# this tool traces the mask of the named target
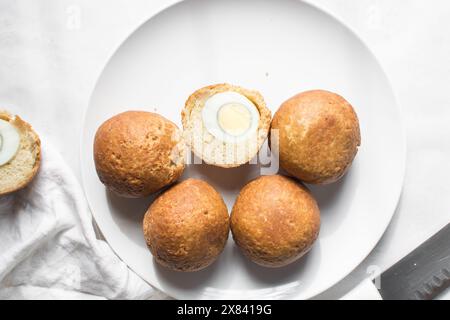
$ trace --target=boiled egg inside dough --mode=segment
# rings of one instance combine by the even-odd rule
[[[16,128],[9,122],[4,120],[0,119],[0,166],[4,165],[11,161],[15,156],[19,148],[20,144],[20,135]]]
[[[258,128],[260,114],[255,105],[245,96],[236,92],[229,91],[216,94],[207,99],[202,110],[202,117],[203,123],[207,131],[217,139],[226,142],[238,142],[243,141],[254,135]]]
[[[189,96],[182,111],[183,134],[185,142],[190,148],[193,153],[205,163],[225,168],[237,167],[255,159],[269,132],[271,117],[271,113],[266,104],[262,95],[257,90],[249,90],[239,86],[224,83],[212,85],[199,89]]]

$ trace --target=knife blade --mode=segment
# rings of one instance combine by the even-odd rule
[[[387,300],[431,300],[441,293],[450,286],[450,223],[448,225],[413,251],[400,261],[380,275],[380,286],[379,290],[382,297]]]

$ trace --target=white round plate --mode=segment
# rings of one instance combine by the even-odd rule
[[[405,146],[399,110],[387,79],[376,59],[358,37],[336,19],[311,5],[297,0],[187,0],[183,1],[166,0],[156,2],[152,17],[129,37],[114,54],[103,71],[92,96],[86,116],[82,146],[82,170],[85,191],[94,217],[110,246],[128,266],[155,287],[176,298],[191,299],[242,299],[311,298],[340,281],[364,260],[379,240],[390,222],[401,191],[405,159]],[[218,261],[204,271],[193,273],[171,272],[156,264],[146,247],[141,228],[141,220],[152,199],[136,200],[122,199],[109,193],[99,181],[94,167],[92,147],[95,133],[101,123],[117,113],[132,109],[156,111],[181,126],[180,113],[189,94],[204,86],[222,81],[261,91],[273,113],[284,100],[301,91],[318,88],[330,90],[345,96],[354,106],[360,119],[362,134],[362,145],[350,171],[342,181],[326,187],[310,187],[318,200],[322,216],[322,227],[319,239],[309,254],[298,262],[281,269],[268,269],[257,266],[243,256],[230,238],[226,248]],[[241,187],[260,173],[258,167],[248,165],[235,169],[220,169],[204,165],[191,165],[182,178],[199,177],[211,183],[223,196],[230,210]]]

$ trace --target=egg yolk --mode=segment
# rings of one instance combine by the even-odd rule
[[[225,104],[219,109],[218,114],[218,122],[222,130],[231,135],[235,136],[239,136],[243,134],[250,128],[251,124],[251,116],[250,112],[247,107],[239,103],[232,102]]]

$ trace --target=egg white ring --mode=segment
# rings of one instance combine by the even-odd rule
[[[14,158],[19,148],[20,144],[20,135],[16,128],[12,124],[7,121],[0,119],[0,166],[6,164]]]
[[[203,124],[207,131],[217,139],[221,141],[235,143],[248,139],[249,135],[254,133],[256,134],[259,124],[260,116],[259,112],[255,105],[245,96],[233,91],[228,91],[216,94],[207,99],[202,110],[202,116]],[[228,103],[238,103],[246,107],[251,116],[251,123],[248,129],[242,134],[238,136],[231,135],[222,129],[219,123],[218,117],[220,108]]]

